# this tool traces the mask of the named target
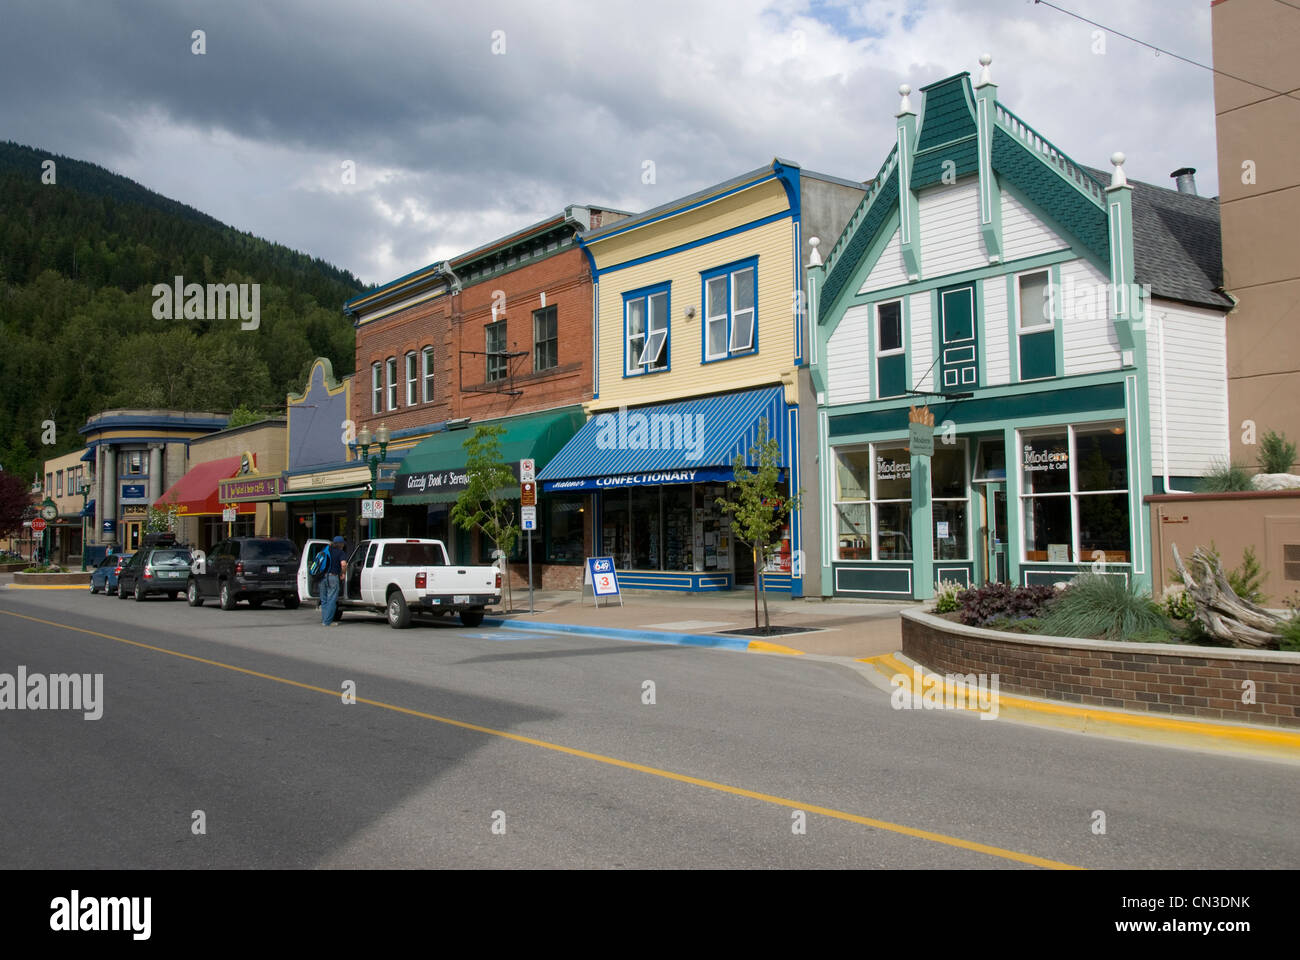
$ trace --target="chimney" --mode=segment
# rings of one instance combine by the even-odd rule
[[[1170,176],[1176,180],[1176,185],[1178,192],[1195,196],[1197,192],[1194,176],[1196,168],[1184,167],[1171,172]]]

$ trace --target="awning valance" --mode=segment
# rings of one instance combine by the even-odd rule
[[[395,504],[450,502],[455,501],[468,484],[465,472],[466,458],[464,444],[478,424],[471,424],[470,429],[442,431],[421,442],[406,455],[395,479],[393,500]],[[534,459],[539,470],[549,462],[581,428],[585,418],[580,406],[572,406],[554,410],[485,422],[481,425],[500,425],[506,429],[499,442],[502,458],[517,476],[520,459]]]
[[[235,476],[241,468],[241,456],[232,456],[198,464],[193,467],[164,493],[152,506],[166,510],[174,504],[181,516],[203,516],[222,515],[223,506],[218,493],[218,481]],[[237,508],[239,514],[255,514],[255,504],[239,504]]]
[[[593,416],[537,476],[544,491],[583,490],[649,484],[687,483],[731,479],[731,469],[738,454],[750,461],[749,451],[758,441],[761,421],[767,420],[767,437],[779,441],[782,465],[788,468],[787,411],[783,387],[770,387],[601,413]]]
[[[367,497],[368,486],[355,486],[339,489],[310,490],[294,492],[285,492],[280,495],[280,501],[297,503],[321,500],[350,499],[362,499]]]

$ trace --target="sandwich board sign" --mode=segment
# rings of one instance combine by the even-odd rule
[[[618,596],[621,606],[623,602],[613,559],[612,557],[587,557],[586,562],[586,569],[584,575],[584,593],[586,584],[591,583],[593,590],[593,601],[599,607],[599,597]]]

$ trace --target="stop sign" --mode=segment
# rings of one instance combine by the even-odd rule
[[[32,530],[38,533],[43,532],[46,527],[47,523],[44,519],[39,517],[32,520]]]

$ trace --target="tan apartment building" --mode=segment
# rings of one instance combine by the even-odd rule
[[[1300,254],[1300,10],[1269,0],[1214,0],[1211,7],[1224,278],[1224,287],[1238,303],[1228,319],[1227,346],[1231,457],[1256,469],[1259,447],[1253,442],[1268,429],[1284,433],[1293,441],[1300,438]]]

